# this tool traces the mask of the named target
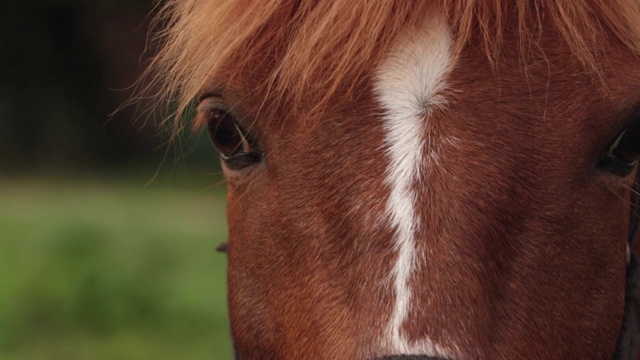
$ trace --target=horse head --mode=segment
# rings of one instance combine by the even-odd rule
[[[640,5],[630,0],[554,1],[407,1],[171,0],[162,11],[161,51],[153,64],[164,94],[181,98],[180,113],[196,101],[195,129],[206,128],[220,154],[228,188],[228,299],[232,334],[238,359],[369,359],[411,356],[469,359],[612,358],[625,318],[625,288],[633,189],[640,147]]]

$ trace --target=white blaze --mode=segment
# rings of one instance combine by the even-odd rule
[[[401,328],[410,313],[412,292],[410,285],[410,279],[416,265],[416,235],[420,226],[420,221],[415,209],[417,196],[414,187],[421,174],[423,161],[427,162],[434,154],[424,157],[425,145],[425,130],[430,111],[435,107],[444,105],[445,101],[442,93],[446,86],[445,79],[452,65],[450,50],[452,39],[449,29],[443,17],[433,17],[424,23],[423,28],[411,30],[402,37],[376,71],[375,92],[384,109],[384,127],[386,131],[386,148],[390,163],[386,176],[386,182],[390,188],[390,194],[386,206],[387,215],[395,233],[395,249],[397,253],[397,259],[391,274],[391,279],[395,292],[395,304],[388,328],[388,351],[397,354],[409,354],[446,355],[445,351],[428,339],[422,339],[416,343],[410,343],[401,332]]]

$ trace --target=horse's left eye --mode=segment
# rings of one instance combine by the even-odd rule
[[[214,146],[220,153],[225,164],[229,169],[236,170],[242,169],[260,162],[261,158],[260,153],[257,148],[255,141],[251,139],[247,132],[241,127],[230,113],[224,110],[216,108],[209,108],[201,111],[205,118],[207,124],[209,136]]]
[[[619,176],[628,176],[634,169],[640,157],[640,118],[636,118],[631,125],[621,132],[618,136],[609,146],[604,154],[600,158],[598,162],[599,167],[612,173]]]

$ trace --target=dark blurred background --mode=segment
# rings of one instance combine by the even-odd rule
[[[145,68],[153,50],[144,51],[155,2],[148,0],[5,0],[0,5],[0,359],[230,359],[225,304],[225,258],[213,252],[218,242],[225,240],[224,189],[219,173],[217,157],[204,135],[186,134],[171,146],[156,124],[159,114],[141,111],[153,105],[148,101],[122,107],[133,95],[132,87]]]

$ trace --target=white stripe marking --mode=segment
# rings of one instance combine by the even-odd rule
[[[409,282],[416,266],[416,234],[420,226],[419,217],[415,210],[416,194],[413,187],[420,176],[422,160],[437,159],[437,155],[430,152],[426,159],[422,153],[425,149],[425,122],[431,109],[447,104],[441,92],[447,87],[444,81],[451,67],[450,51],[452,40],[448,27],[443,17],[435,17],[425,23],[423,29],[414,30],[406,34],[380,66],[376,74],[375,92],[385,111],[384,120],[384,127],[387,133],[386,141],[387,151],[390,161],[386,182],[391,189],[386,209],[389,220],[395,232],[395,249],[398,254],[391,274],[395,292],[395,305],[388,329],[390,352],[396,354],[423,354],[433,356],[446,356],[450,353],[427,338],[411,344],[401,332],[401,328],[411,311],[411,299],[412,293]]]

